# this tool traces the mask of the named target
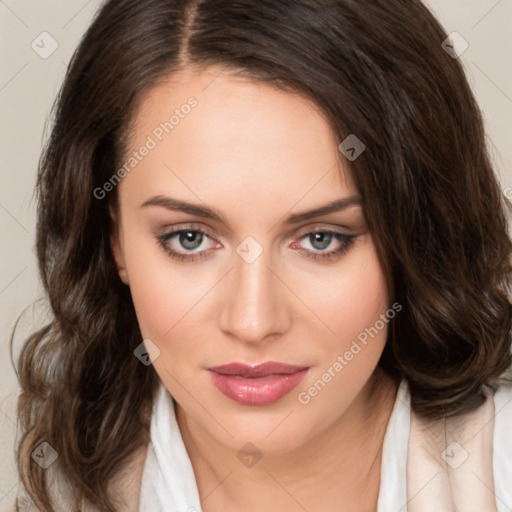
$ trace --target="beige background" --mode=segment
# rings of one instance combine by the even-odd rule
[[[2,335],[0,346],[0,509],[13,501],[18,480],[14,469],[13,438],[16,431],[14,410],[17,384],[8,349],[9,336],[16,319],[41,294],[35,257],[33,253],[35,222],[33,192],[37,163],[44,137],[45,122],[73,51],[99,5],[100,0],[0,0],[0,102],[2,117],[0,128],[1,159],[0,176],[0,323]],[[461,58],[466,68],[468,77],[483,110],[487,125],[489,145],[504,189],[512,185],[512,51],[512,0],[428,0],[427,3],[438,16],[448,32],[457,31],[470,45]],[[43,58],[30,47],[45,38],[45,49],[51,48],[49,36],[39,36],[47,31],[59,46],[49,57]],[[21,324],[15,345],[15,355],[19,350],[23,335],[30,332],[37,318],[30,312]]]

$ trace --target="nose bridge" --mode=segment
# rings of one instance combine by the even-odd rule
[[[231,284],[221,317],[222,329],[236,336],[240,341],[251,342],[263,341],[268,335],[280,333],[285,327],[285,311],[286,307],[280,286],[282,286],[268,267],[271,267],[271,256],[270,251],[259,250],[250,240],[247,244],[242,242],[237,249],[237,254],[234,255],[234,268],[231,274]]]

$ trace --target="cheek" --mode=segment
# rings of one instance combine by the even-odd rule
[[[312,277],[305,283],[301,293],[315,314],[322,320],[327,328],[321,330],[327,335],[321,337],[325,342],[325,349],[334,348],[338,350],[344,347],[380,319],[380,315],[385,313],[389,307],[389,296],[387,282],[372,241],[369,237],[365,237],[354,251],[348,253],[340,265],[332,266],[333,270],[320,277],[316,275]]]
[[[127,237],[125,258],[130,281],[130,289],[142,335],[160,344],[166,340],[171,339],[174,333],[181,328],[193,317],[190,313],[208,290],[207,283],[194,279],[194,274],[187,270],[185,265],[178,264],[170,259],[163,249],[159,248],[156,240],[148,240],[143,235],[138,239],[134,235],[131,240]]]
[[[334,330],[342,336],[356,337],[374,324],[389,307],[389,298],[386,280],[376,255],[370,250],[368,256],[362,260],[358,267],[347,279],[346,286],[341,291],[335,306],[331,306],[329,313],[335,324]]]
[[[155,261],[153,265],[142,262],[132,268],[144,269],[143,271],[131,272],[137,276],[130,278],[130,287],[139,325],[143,338],[151,340],[158,348],[160,352],[152,362],[155,370],[170,391],[183,402],[187,400],[186,394],[182,395],[181,387],[176,383],[193,381],[198,366],[205,356],[201,343],[204,338],[205,326],[197,319],[200,314],[201,299],[207,292],[202,284],[190,279],[190,272],[180,272],[180,266],[172,266],[167,262],[165,252],[162,259],[163,264]],[[138,264],[134,259],[133,264]]]
[[[336,333],[329,336],[317,336],[317,345],[315,349],[321,358],[308,379],[301,385],[296,394],[296,400],[317,426],[330,424],[351,404],[370,378],[378,363],[386,342],[389,323],[396,313],[385,315],[391,309],[386,279],[372,243],[367,243],[353,254],[353,259],[348,259],[344,272],[340,273],[329,282],[330,297],[324,302],[318,301],[317,306],[325,323]]]

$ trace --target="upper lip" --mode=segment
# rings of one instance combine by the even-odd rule
[[[243,363],[235,362],[208,368],[209,370],[222,375],[226,375],[239,376],[247,378],[254,378],[268,376],[274,374],[290,374],[307,369],[309,366],[300,366],[292,365],[280,362],[265,362],[255,365],[250,365]]]

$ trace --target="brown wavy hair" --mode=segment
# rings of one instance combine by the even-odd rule
[[[299,94],[313,101],[327,117],[340,142],[354,133],[367,148],[350,166],[393,297],[404,308],[390,325],[387,344],[379,364],[393,375],[408,379],[414,411],[428,418],[456,415],[475,409],[484,401],[481,384],[495,384],[511,363],[510,239],[506,230],[510,205],[501,191],[486,148],[483,119],[460,63],[440,47],[447,34],[428,9],[418,0],[108,0],[102,5],[74,54],[53,110],[51,134],[40,157],[37,181],[37,260],[53,319],[25,341],[17,366],[22,391],[17,409],[24,434],[18,445],[18,465],[22,482],[36,505],[45,512],[53,509],[44,471],[29,458],[34,447],[46,440],[59,454],[58,463],[75,492],[78,511],[82,498],[109,512],[117,510],[107,486],[133,453],[148,441],[149,414],[158,378],[152,366],[143,366],[132,353],[142,340],[129,290],[119,279],[110,248],[111,222],[107,206],[116,204],[116,189],[103,201],[93,194],[121,167],[136,107],[146,92],[181,68],[217,65],[228,72]]]

